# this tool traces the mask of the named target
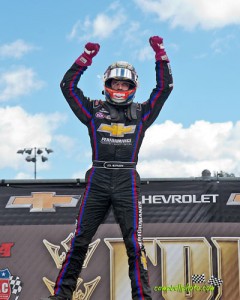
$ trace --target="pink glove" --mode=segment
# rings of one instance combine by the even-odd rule
[[[86,67],[91,65],[92,63],[92,59],[98,52],[100,48],[100,45],[96,43],[90,43],[90,42],[85,45],[85,47],[84,52],[79,56],[75,62],[77,64],[81,66],[86,66]]]
[[[155,52],[155,55],[156,61],[160,60],[164,61],[169,62],[169,60],[164,48],[163,42],[163,38],[162,38],[158,36],[152,36],[154,37],[150,37],[149,42],[151,46]]]

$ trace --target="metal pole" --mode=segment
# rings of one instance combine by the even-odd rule
[[[38,178],[37,177],[37,169],[36,165],[37,161],[36,154],[36,147],[34,147],[34,179]]]

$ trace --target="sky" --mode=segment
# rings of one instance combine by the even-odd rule
[[[59,84],[64,74],[83,50],[86,42],[98,42],[101,47],[91,66],[84,74],[79,85],[85,95],[93,99],[104,99],[102,75],[110,64],[119,60],[127,61],[134,65],[139,77],[140,84],[136,94],[135,101],[140,103],[146,101],[155,85],[155,63],[154,54],[149,44],[149,37],[157,35],[163,37],[166,51],[170,59],[174,82],[174,88],[155,123],[148,129],[139,156],[138,171],[142,178],[172,178],[199,177],[204,169],[208,169],[213,174],[222,171],[240,176],[240,118],[239,114],[240,60],[240,0],[234,0],[121,0],[114,1],[48,0],[10,0],[1,2],[0,18],[0,179],[32,179],[34,175],[34,163],[25,161],[26,155],[17,154],[18,149],[36,148],[51,148],[54,152],[47,155],[48,161],[44,162],[37,156],[36,170],[38,179],[67,179],[84,178],[85,172],[91,165],[91,151],[87,129],[74,115],[60,91]]]

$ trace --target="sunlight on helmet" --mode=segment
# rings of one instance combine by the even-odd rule
[[[113,104],[118,105],[128,105],[132,103],[135,96],[136,90],[138,86],[138,76],[133,66],[127,62],[123,61],[119,61],[110,65],[105,72],[103,77],[104,83],[104,93],[107,101]],[[122,82],[125,81],[129,84],[128,90],[119,90],[113,89],[111,84],[112,80],[118,80]]]

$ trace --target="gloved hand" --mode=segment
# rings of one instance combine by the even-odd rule
[[[150,37],[149,42],[151,46],[155,52],[155,57],[156,61],[161,60],[168,62],[169,62],[168,56],[167,55],[165,51],[165,49],[163,43],[163,38],[162,38],[158,36],[152,36],[154,37]]]
[[[79,65],[82,66],[86,66],[86,67],[91,65],[92,63],[92,59],[98,52],[100,48],[100,45],[96,43],[90,43],[90,42],[85,45],[85,47],[84,52],[79,56],[75,62]]]

